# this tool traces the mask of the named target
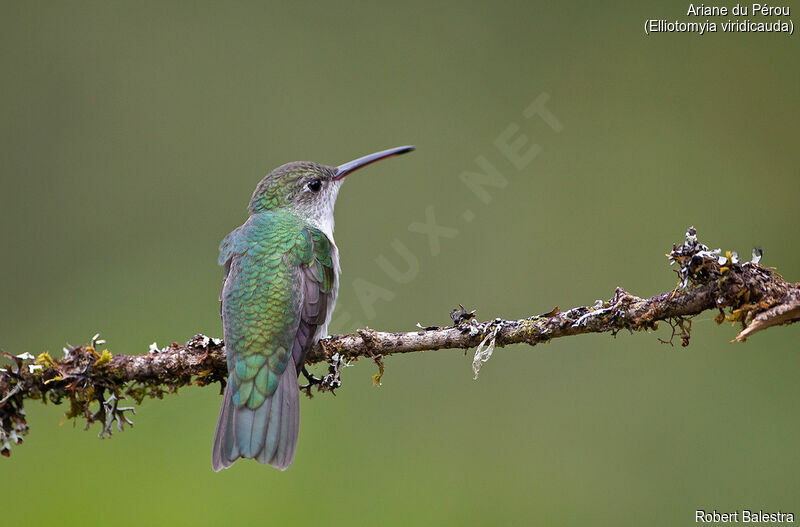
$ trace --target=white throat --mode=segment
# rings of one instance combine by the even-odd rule
[[[329,182],[324,194],[311,210],[308,210],[308,218],[309,222],[322,231],[328,238],[331,243],[335,242],[333,236],[334,228],[334,211],[336,199],[343,180]]]
[[[332,210],[331,213],[327,215],[316,217],[309,218],[310,223],[316,227],[321,231],[328,237],[329,241],[333,242],[334,240],[333,236],[334,228],[334,218]]]

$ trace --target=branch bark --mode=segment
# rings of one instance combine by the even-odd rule
[[[682,245],[674,245],[669,257],[681,279],[676,289],[648,298],[637,297],[618,287],[608,301],[561,311],[557,307],[548,313],[517,320],[496,319],[481,322],[463,308],[452,311],[453,325],[445,327],[432,326],[409,332],[391,333],[364,329],[348,335],[335,335],[322,340],[308,354],[307,363],[328,362],[328,373],[317,386],[324,391],[339,387],[339,367],[345,362],[365,357],[377,361],[379,372],[374,379],[378,384],[383,371],[383,357],[395,354],[444,349],[466,349],[478,347],[472,365],[476,376],[495,348],[515,344],[535,345],[552,339],[587,333],[616,333],[621,330],[640,331],[656,329],[659,321],[667,322],[672,330],[669,344],[679,335],[683,346],[689,345],[692,316],[707,310],[718,310],[717,322],[741,322],[742,330],[734,340],[743,341],[757,332],[775,326],[800,321],[800,283],[788,283],[773,269],[762,266],[755,252],[751,261],[740,264],[735,253],[710,250],[698,241],[694,229],[690,228]],[[15,356],[2,352],[10,364],[0,371],[0,454],[8,456],[12,445],[21,442],[28,429],[23,407],[26,399],[69,403],[68,418],[85,418],[87,428],[97,421],[100,425],[100,437],[110,436],[115,425],[120,430],[127,424],[133,425],[126,415],[134,408],[118,406],[121,399],[128,398],[140,403],[145,397],[161,397],[191,384],[203,386],[219,382],[222,387],[228,377],[223,341],[197,335],[184,344],[173,343],[162,349],[154,347],[145,355],[110,355],[96,335],[88,345],[65,348],[65,356],[57,361],[45,352],[35,358],[26,354]]]

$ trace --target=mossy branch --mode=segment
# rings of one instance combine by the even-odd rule
[[[775,270],[759,265],[760,256],[754,252],[752,261],[740,263],[736,253],[713,251],[697,241],[695,229],[689,228],[684,244],[674,246],[668,257],[681,278],[676,289],[648,298],[639,298],[618,287],[610,300],[563,311],[556,308],[547,313],[517,320],[496,319],[478,323],[473,313],[459,308],[450,313],[454,324],[446,327],[432,326],[409,332],[390,333],[364,329],[348,335],[335,335],[324,339],[311,350],[306,360],[309,364],[328,362],[328,374],[317,387],[332,390],[339,386],[339,365],[365,356],[379,363],[379,374],[373,378],[377,385],[383,370],[382,358],[395,354],[444,349],[466,349],[477,347],[472,366],[476,376],[495,348],[515,344],[533,345],[557,338],[588,333],[616,333],[621,330],[644,331],[657,328],[658,321],[665,321],[672,329],[668,344],[679,334],[683,347],[689,344],[692,316],[708,310],[719,311],[715,321],[741,323],[742,329],[734,340],[743,341],[753,334],[772,326],[800,321],[800,283],[787,283]],[[68,418],[85,419],[87,428],[97,421],[100,425],[100,437],[110,436],[114,428],[133,424],[124,412],[133,412],[133,407],[119,407],[119,401],[127,397],[139,404],[145,397],[158,398],[189,385],[224,384],[227,374],[225,351],[222,340],[197,335],[184,344],[173,343],[162,349],[154,346],[144,355],[111,355],[96,335],[88,345],[64,348],[65,357],[56,360],[45,352],[35,358],[27,354],[15,356],[1,351],[9,364],[0,371],[0,453],[8,457],[12,445],[21,442],[28,429],[23,404],[26,399],[39,399],[44,402],[69,403]]]

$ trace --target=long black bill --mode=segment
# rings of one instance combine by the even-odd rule
[[[397,155],[403,154],[414,150],[416,146],[402,146],[371,154],[357,159],[336,167],[336,174],[333,178],[333,180],[337,180],[341,179],[348,174],[360,168],[382,159]]]

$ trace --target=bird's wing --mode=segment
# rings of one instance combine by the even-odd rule
[[[332,257],[332,246],[325,234],[318,229],[311,227],[303,228],[302,241],[295,246],[294,256],[298,259],[298,286],[301,290],[303,298],[300,315],[300,320],[293,344],[292,355],[298,374],[302,368],[306,354],[314,344],[313,340],[319,327],[326,324],[327,315],[333,302],[335,273]]]
[[[223,298],[223,294],[233,258],[237,251],[241,253],[241,249],[237,247],[237,242],[239,242],[240,236],[239,234],[243,226],[236,229],[227,235],[225,237],[220,244],[219,249],[220,253],[218,259],[218,264],[224,267],[224,271],[222,285],[219,295],[220,307],[220,315],[222,318]]]

